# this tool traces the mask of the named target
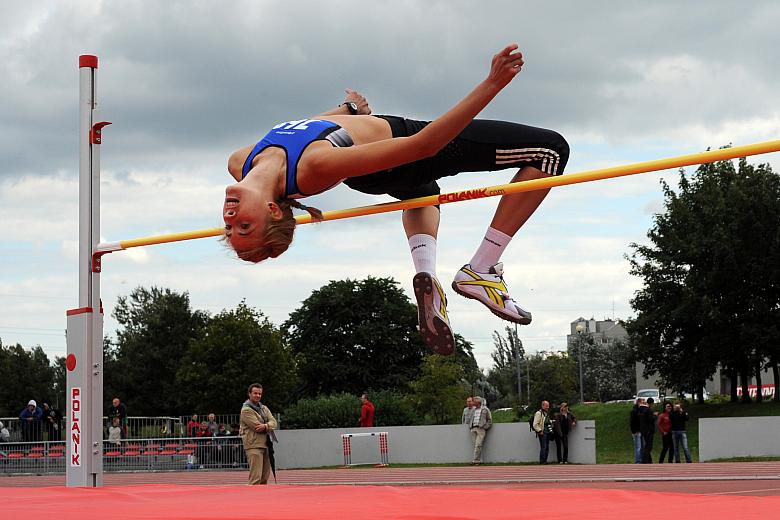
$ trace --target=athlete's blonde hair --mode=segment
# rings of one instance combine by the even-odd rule
[[[258,263],[269,258],[276,258],[287,250],[292,241],[296,225],[292,210],[294,208],[307,211],[314,221],[323,221],[322,212],[317,208],[306,206],[293,199],[283,199],[277,202],[282,212],[282,216],[280,220],[268,219],[265,234],[248,241],[248,247],[241,250],[235,248],[228,238],[227,241],[234,250],[239,258],[249,262]]]

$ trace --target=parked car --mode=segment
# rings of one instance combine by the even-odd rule
[[[645,398],[643,399],[653,398],[656,403],[661,401],[661,394],[660,390],[656,389],[640,389],[634,397],[635,398]]]
[[[684,393],[684,398],[691,401],[696,399],[696,394],[686,393]],[[710,399],[710,395],[706,390],[703,390],[703,397],[705,401]]]

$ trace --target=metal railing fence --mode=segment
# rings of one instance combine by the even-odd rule
[[[247,469],[246,459],[241,438],[235,434],[195,437],[166,437],[135,439],[103,440],[103,464],[105,472],[141,471],[163,471]],[[65,442],[18,442],[0,443],[0,474],[60,474],[65,472],[66,456]]]
[[[237,433],[239,428],[239,414],[197,414],[188,416],[128,416],[120,425],[122,439],[136,439],[194,437],[199,436],[199,430],[208,431],[211,435],[219,433],[221,424],[225,426],[225,431]],[[31,442],[58,441],[64,439],[63,431],[67,431],[67,416],[54,427],[46,424],[41,421],[23,424],[18,417],[0,417],[0,420],[9,431],[11,442]],[[107,416],[102,417],[103,424],[104,438],[108,437],[112,422]]]

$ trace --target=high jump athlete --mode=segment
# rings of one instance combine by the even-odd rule
[[[295,226],[291,208],[307,210],[315,220],[323,218],[319,210],[302,205],[297,199],[321,193],[343,182],[352,189],[369,194],[387,194],[401,200],[441,193],[436,179],[465,172],[519,168],[512,182],[563,174],[569,156],[569,145],[558,132],[508,122],[473,119],[520,71],[524,62],[516,44],[511,44],[493,56],[488,76],[450,110],[430,123],[393,116],[374,116],[364,97],[348,89],[345,104],[315,117],[279,123],[259,143],[242,148],[230,156],[227,169],[237,182],[227,187],[223,210],[226,240],[241,258],[254,263],[281,255],[291,244]],[[473,257],[457,273],[451,286],[456,293],[480,302],[496,315],[514,323],[529,324],[533,316],[510,296],[503,278],[503,265],[499,260],[506,246],[547,195],[548,189],[502,196],[492,220]],[[405,210],[402,218],[416,272],[412,283],[418,306],[419,328],[426,342],[435,353],[448,354],[454,352],[454,339],[447,314],[445,293],[436,276],[436,240],[440,219],[438,205]]]

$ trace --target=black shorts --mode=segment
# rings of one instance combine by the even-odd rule
[[[457,137],[432,157],[387,170],[347,179],[343,183],[357,191],[369,194],[387,194],[400,200],[440,194],[441,190],[436,180],[463,172],[491,171],[532,166],[551,176],[561,175],[568,161],[569,147],[565,139],[554,131],[508,122],[488,120],[473,120]],[[406,137],[417,133],[429,123],[392,116],[377,116],[389,122],[393,137]]]

